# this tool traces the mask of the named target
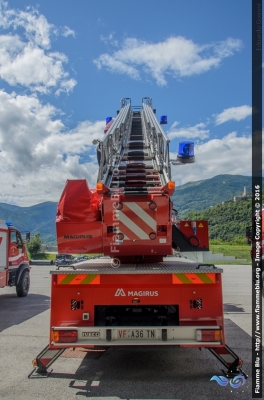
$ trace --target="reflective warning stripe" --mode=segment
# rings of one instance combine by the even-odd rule
[[[209,273],[201,273],[197,274],[193,273],[178,273],[172,275],[172,283],[175,284],[212,284],[216,282],[216,279],[215,274]]]
[[[147,208],[143,209],[141,205],[139,205],[143,203],[129,202],[124,202],[122,210],[116,210],[116,220],[120,223],[115,225],[118,231],[124,233],[124,240],[132,239],[150,240],[149,235],[152,231],[156,232],[157,226],[156,219],[156,210],[151,210]],[[148,207],[147,201],[143,206]]]
[[[61,285],[63,284],[66,285],[85,284],[100,284],[100,275],[96,274],[61,274],[57,275],[57,283]]]
[[[143,209],[135,202],[127,202],[124,204],[128,207],[137,215],[148,225],[153,229],[151,230],[156,230],[156,220],[147,212],[148,211]],[[149,210],[151,213],[152,215],[154,210]]]
[[[149,239],[149,235],[145,232],[125,214],[121,211],[119,211],[119,220],[123,225],[120,224],[119,229],[122,233],[124,230],[124,233],[128,239]]]
[[[228,364],[230,365],[231,364],[235,361],[237,357],[235,353],[233,355],[230,350],[227,346],[224,348],[216,348],[214,349],[217,354]]]
[[[209,348],[209,349],[222,363],[228,367],[232,366],[232,365],[235,361],[239,361],[239,358],[237,354],[226,345],[223,347],[217,348],[219,347],[213,348]]]
[[[61,354],[65,351],[64,347],[63,349],[57,349],[55,350],[49,349],[49,346],[46,346],[36,358],[34,361],[36,362],[38,369],[33,370],[31,374],[27,377],[29,377],[36,371],[37,375],[39,373],[47,372],[46,368],[48,368]],[[41,371],[38,372],[39,368]]]
[[[46,366],[47,366],[52,359],[59,353],[61,352],[61,349],[57,350],[50,350],[50,349],[46,351],[43,355],[40,360],[43,365]]]

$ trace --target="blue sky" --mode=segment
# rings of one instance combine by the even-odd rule
[[[168,124],[163,128],[171,140],[172,158],[176,154],[179,141],[186,139],[195,141],[196,162],[191,165],[173,167],[173,177],[177,186],[187,182],[210,178],[223,173],[232,174],[251,175],[251,1],[210,0],[167,0],[162,2],[157,0],[145,0],[134,2],[115,0],[79,1],[65,0],[16,0],[0,1],[0,171],[1,175],[0,202],[28,206],[46,201],[58,201],[66,179],[87,178],[90,188],[95,186],[97,174],[96,152],[91,140],[103,137],[106,116],[115,117],[122,97],[131,97],[133,105],[140,105],[143,97],[151,97],[158,116],[168,115]]]

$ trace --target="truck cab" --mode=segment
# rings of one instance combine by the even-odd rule
[[[18,297],[24,297],[28,294],[30,283],[30,270],[29,261],[26,250],[25,242],[30,240],[30,236],[29,232],[20,232],[15,228],[11,222],[0,221],[0,288],[8,286],[15,286]]]

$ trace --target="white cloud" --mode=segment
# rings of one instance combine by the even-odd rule
[[[121,61],[107,54],[100,55],[100,59],[94,61],[99,70],[103,67],[101,66],[106,66],[108,70],[112,71],[117,73],[126,74],[132,78],[135,79],[139,79],[139,74],[136,68],[133,67],[126,64],[126,62]]]
[[[176,121],[173,124],[169,131],[168,130],[167,135],[169,138],[171,140],[175,138],[196,139],[200,139],[202,140],[208,137],[209,137],[209,130],[203,129],[207,126],[203,123],[199,123],[192,127],[185,127],[177,129],[174,128],[180,123]]]
[[[75,37],[75,31],[71,29],[67,26],[65,26],[62,31],[62,35],[65,37],[71,36]]]
[[[63,92],[69,93],[77,83],[73,78],[69,79],[69,73],[65,71],[64,66],[67,62],[67,58],[64,54],[57,52],[50,52],[46,51],[51,47],[51,34],[58,34],[53,25],[49,24],[44,16],[39,14],[35,9],[30,9],[26,12],[7,8],[7,3],[0,1],[1,8],[0,11],[0,26],[4,29],[8,29],[8,33],[0,35],[0,78],[5,80],[10,86],[21,85],[32,91],[36,91],[42,93],[49,93],[51,89],[56,89],[57,95]],[[19,27],[24,33],[24,41],[23,34],[12,34],[12,28],[15,32]]]
[[[112,33],[107,36],[105,36],[101,35],[100,37],[101,41],[107,44],[109,43],[113,46],[118,47],[119,42],[117,41],[119,40],[114,39],[114,33]]]
[[[176,182],[176,187],[182,184],[192,181],[196,181],[202,179],[208,179],[220,174],[244,175],[251,176],[252,154],[251,148],[252,140],[250,136],[238,136],[236,132],[232,132],[221,139],[213,139],[201,144],[195,146],[195,163],[181,166],[176,166],[172,168],[173,177]],[[172,155],[171,158],[175,158],[176,155]]]
[[[46,201],[58,201],[67,179],[87,179],[90,187],[95,187],[98,170],[95,152],[95,148],[92,144],[93,139],[99,139],[104,137],[105,121],[82,121],[73,129],[67,130],[60,118],[60,111],[50,104],[43,105],[36,96],[9,94],[0,90],[0,155],[1,193],[0,202],[29,206]],[[232,132],[221,139],[212,139],[202,144],[195,144],[195,151],[196,163],[172,167],[172,173],[177,185],[192,181],[210,178],[219,174],[230,174],[251,175],[251,136],[238,136],[236,132]],[[205,124],[198,124],[193,127],[178,130],[183,135],[191,138],[201,136],[201,131],[205,131]],[[173,126],[174,132],[179,123],[175,122]],[[176,158],[172,153],[171,158]]]
[[[242,47],[242,42],[237,39],[230,38],[224,41],[211,44],[199,45],[183,37],[180,36],[176,37],[170,37],[163,42],[155,43],[150,43],[133,38],[129,38],[125,39],[120,49],[114,52],[101,54],[94,62],[99,69],[104,67],[111,71],[128,75],[134,79],[138,79],[142,71],[138,68],[142,67],[143,72],[151,75],[156,81],[158,85],[163,86],[167,83],[165,76],[169,74],[176,78],[181,77],[204,73],[213,68],[218,67],[223,59],[234,54],[235,51],[239,51]]]
[[[55,95],[58,96],[63,92],[67,93],[72,92],[76,84],[77,83],[75,79],[72,78],[67,80],[62,79],[60,82],[60,84],[59,89],[56,90]]]
[[[25,34],[29,42],[34,42],[35,44],[44,48],[50,48],[50,35],[53,30],[54,34],[56,31],[53,25],[48,23],[48,22],[44,16],[39,14],[39,13],[36,9],[29,7],[27,12],[8,8],[8,3],[0,0],[0,25],[5,29],[10,28],[17,29],[22,27],[25,31]]]
[[[36,204],[45,201],[58,201],[60,195],[67,179],[86,178],[91,188],[95,186],[98,168],[97,163],[92,161],[82,162],[81,158],[90,154],[94,155],[95,148],[92,144],[93,139],[102,138],[104,134],[105,121],[83,121],[76,128],[67,131],[59,116],[59,111],[50,104],[42,105],[36,96],[21,96],[14,94],[10,95],[3,91],[0,92],[0,145],[1,202],[14,203],[23,206]]]
[[[233,107],[226,109],[221,113],[217,115],[216,116],[216,125],[219,125],[230,120],[234,120],[239,121],[244,119],[252,114],[252,107],[251,107],[247,105],[237,107]]]

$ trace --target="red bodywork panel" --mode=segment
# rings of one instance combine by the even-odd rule
[[[58,253],[73,253],[77,254],[94,253],[102,253],[102,227],[100,207],[101,199],[95,190],[90,190],[86,180],[68,180],[66,184],[58,205],[56,219],[56,224],[58,248]]]
[[[100,196],[95,189],[90,190],[86,180],[68,180],[66,184],[57,208],[56,222],[58,249],[58,253],[89,254],[101,253],[124,262],[155,262],[162,261],[162,256],[172,255],[172,220],[171,215],[172,203],[168,194],[145,194],[141,195],[109,194],[109,189],[105,188]],[[208,227],[208,221],[181,221],[176,224],[185,238],[193,247],[192,252],[196,248],[200,250],[208,250],[209,246]]]
[[[158,260],[160,257],[172,254],[172,240],[170,210],[171,204],[169,196],[154,195],[130,196],[119,195],[111,196],[104,195],[103,200],[103,254],[111,257],[120,259],[123,261],[133,262],[133,256],[138,257],[138,259],[148,257],[153,260]]]
[[[58,248],[58,253],[71,253],[78,254],[101,253],[125,261],[125,257],[131,263],[131,256],[142,257],[152,261],[161,261],[161,257],[172,254],[171,211],[172,204],[168,195],[144,195],[130,196],[118,195],[110,196],[106,194],[101,198],[95,190],[90,190],[86,180],[68,180],[65,187],[58,205],[56,221]]]
[[[56,224],[62,221],[67,222],[80,222],[84,223],[97,221],[100,220],[100,212],[99,208],[100,202],[100,198],[98,195],[96,190],[91,190],[89,189],[87,181],[82,179],[83,180],[67,180],[65,187],[62,194],[58,205],[56,219]]]
[[[112,121],[109,121],[105,127],[104,131],[105,135],[113,123],[114,121],[114,119],[110,120]]]
[[[0,287],[4,287],[8,285],[9,278],[9,274],[10,270],[16,270],[23,263],[29,264],[29,261],[24,243],[23,243],[21,235],[17,229],[13,227],[7,228],[0,228]]]
[[[8,230],[6,228],[4,229],[0,228],[0,288],[7,286],[8,282],[8,274],[9,276],[8,269],[8,252],[9,234]]]
[[[206,250],[210,249],[209,248],[209,242],[208,225],[208,221],[204,220],[189,221],[189,220],[178,221],[177,226],[184,235],[188,238],[190,238],[194,236],[199,239],[199,248],[203,248]],[[197,244],[194,238],[193,241],[193,245]]]
[[[112,274],[100,274],[100,268],[95,264],[92,269],[99,271],[94,273],[79,271],[69,273],[61,271],[52,273],[51,302],[51,315],[50,326],[52,332],[52,327],[95,327],[95,306],[121,305],[132,306],[136,298],[138,307],[157,305],[179,305],[179,326],[185,327],[198,326],[222,326],[222,341],[221,346],[225,345],[221,273],[195,273],[131,274],[116,273]],[[200,299],[203,307],[199,308],[192,305]],[[89,313],[89,320],[83,321],[83,313]],[[73,302],[79,303],[79,309],[73,309]],[[56,349],[56,345],[52,344],[52,333],[49,346]],[[194,347],[203,347],[202,343],[193,346]]]

